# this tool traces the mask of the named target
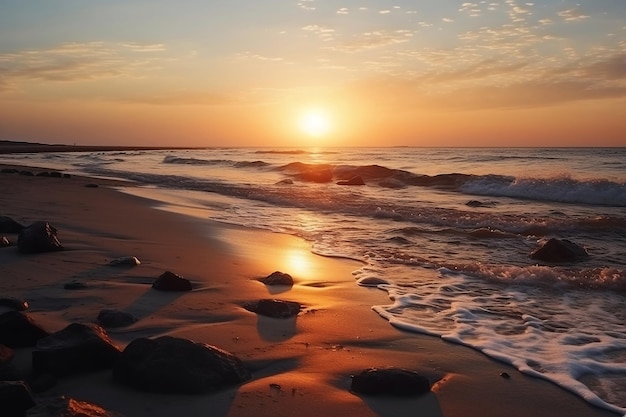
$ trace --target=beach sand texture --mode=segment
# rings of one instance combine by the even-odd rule
[[[360,265],[353,261],[313,256],[306,241],[290,236],[221,224],[204,218],[158,210],[154,201],[125,194],[113,188],[120,184],[102,179],[31,177],[14,174],[0,174],[1,213],[25,225],[42,219],[56,228],[64,251],[29,255],[17,253],[15,234],[5,234],[14,245],[0,249],[0,294],[29,301],[29,315],[51,333],[74,322],[95,323],[100,310],[115,308],[131,313],[139,320],[131,326],[108,330],[109,336],[121,349],[138,337],[175,336],[213,345],[235,354],[251,368],[254,377],[244,384],[212,394],[196,395],[157,394],[141,392],[115,383],[109,370],[62,378],[51,390],[35,394],[35,399],[63,395],[94,403],[127,417],[204,416],[416,416],[610,416],[615,415],[588,405],[583,400],[543,380],[528,377],[469,348],[448,343],[437,338],[402,332],[377,316],[370,306],[389,303],[385,291],[357,286],[351,273]],[[418,371],[432,381],[431,393],[415,398],[365,397],[350,392],[351,376],[366,368],[394,366]],[[267,297],[299,302],[304,307],[296,318],[279,320],[260,316],[243,308],[244,303]],[[184,293],[163,293],[150,287],[156,278],[167,270],[191,280],[194,290]],[[277,289],[266,286],[257,280],[277,270],[293,275],[294,287]],[[18,349],[13,363],[27,377],[30,365],[30,349]],[[121,256],[136,256],[142,264],[131,268],[113,268],[107,263]],[[88,285],[86,289],[69,291],[63,285],[76,279]]]

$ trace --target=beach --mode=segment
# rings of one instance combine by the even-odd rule
[[[115,384],[109,370],[62,378],[53,388],[35,395],[35,399],[62,395],[88,401],[128,417],[159,416],[271,416],[412,416],[614,416],[549,382],[521,374],[508,365],[490,359],[474,349],[445,342],[439,338],[400,331],[372,311],[371,306],[391,303],[385,291],[357,286],[353,273],[361,264],[352,260],[324,257],[311,253],[308,242],[297,237],[212,221],[195,212],[177,213],[159,209],[157,202],[117,191],[116,187],[129,184],[110,180],[83,177],[57,178],[0,173],[3,214],[25,225],[42,219],[56,228],[64,251],[29,255],[19,254],[15,246],[17,235],[5,234],[14,245],[0,249],[0,286],[2,295],[26,299],[31,306],[27,313],[51,333],[75,322],[94,323],[101,309],[116,308],[133,314],[139,320],[131,326],[109,330],[109,336],[122,349],[135,338],[168,335],[213,345],[236,355],[248,365],[254,375],[249,382],[215,393],[198,395],[150,394]],[[369,397],[350,393],[351,376],[367,368],[392,366],[414,370],[430,379],[432,392],[415,398]],[[300,303],[303,309],[295,319],[264,318],[244,308],[245,303],[266,298],[277,298]],[[163,271],[171,271],[192,281],[193,291],[185,293],[159,293],[150,286]],[[289,272],[295,279],[294,287],[276,292],[257,280],[275,271]],[[108,265],[112,259],[135,255],[142,263],[134,268],[115,269]],[[29,349],[17,349],[15,363],[26,376],[29,371]],[[76,280],[86,283],[86,290],[65,291],[64,284]],[[42,168],[25,168],[37,173]]]

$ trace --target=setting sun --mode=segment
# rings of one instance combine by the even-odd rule
[[[299,122],[299,126],[302,131],[308,135],[317,137],[325,135],[331,130],[332,124],[329,115],[325,112],[321,110],[311,110],[301,115]]]

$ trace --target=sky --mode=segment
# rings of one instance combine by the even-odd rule
[[[84,145],[215,146],[626,146],[626,0],[504,0],[468,2],[447,0],[222,0],[180,0],[0,0],[0,139]]]

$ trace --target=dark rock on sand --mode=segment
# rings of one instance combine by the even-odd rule
[[[9,240],[6,236],[2,236],[1,238],[0,236],[0,247],[7,247],[11,245],[10,241]]]
[[[7,307],[14,310],[19,311],[24,311],[28,309],[29,305],[27,301],[13,297],[0,297],[0,306]]]
[[[199,394],[218,390],[241,383],[251,378],[251,373],[237,357],[230,353],[213,346],[194,342],[186,339],[164,336],[153,340],[145,338],[136,339],[128,345],[121,355],[113,371],[114,380],[143,391],[167,393]]]
[[[375,277],[366,277],[359,279],[357,282],[358,285],[366,287],[377,287],[382,284],[389,284],[389,282],[388,281],[381,278]]]
[[[58,178],[62,178],[63,176],[64,175],[60,172],[56,171],[52,171],[51,173],[50,171],[50,177]]]
[[[339,181],[338,180],[337,185],[358,186],[365,185],[365,183],[362,177],[358,176],[354,176],[347,180]]]
[[[293,278],[289,274],[278,271],[276,271],[271,274],[259,280],[266,285],[273,286],[283,285],[284,286],[293,286],[294,282]]]
[[[398,368],[386,368],[380,369],[372,368],[363,371],[352,378],[351,390],[356,393],[366,395],[414,396],[425,394],[430,391],[430,382],[427,378],[414,371]]]
[[[138,320],[131,314],[120,310],[114,309],[102,309],[98,315],[97,320],[99,324],[106,328],[112,328],[123,327],[130,326]]]
[[[30,391],[30,390],[24,381],[0,381],[0,414],[4,417],[21,417],[25,416],[26,411],[35,405],[35,402]]]
[[[38,177],[50,177],[50,172],[46,171],[43,171],[38,173],[35,175]]]
[[[64,289],[69,290],[79,290],[86,289],[89,287],[84,283],[80,281],[74,280],[65,284],[64,285]]]
[[[7,365],[13,358],[15,353],[13,349],[2,344],[0,344],[0,367]]]
[[[73,398],[61,396],[62,397],[49,398],[39,403],[28,411],[28,417],[123,417],[121,414],[109,411],[104,409],[98,405],[91,403],[77,400]]]
[[[273,299],[263,299],[261,300],[247,303],[243,306],[248,310],[261,315],[274,318],[287,318],[295,316],[299,314],[301,308],[300,304],[296,302]]]
[[[110,266],[137,266],[141,264],[141,263],[138,258],[137,258],[133,256],[125,256],[127,257],[122,257],[111,260],[109,263]]]
[[[152,287],[157,290],[164,291],[191,291],[192,289],[191,282],[188,280],[176,274],[169,271],[166,271],[158,277],[156,281],[153,283]]]
[[[86,186],[84,187],[91,188],[99,188],[99,185],[95,183],[88,183],[84,185]]]
[[[63,250],[63,247],[57,238],[57,230],[46,222],[42,221],[38,221],[22,229],[19,234],[17,244],[19,252],[24,253],[37,253]]]
[[[28,176],[34,176],[34,173],[30,171],[24,170],[23,170],[19,172],[19,175]]]
[[[293,180],[289,179],[284,179],[282,180],[277,182],[276,185],[293,185]]]
[[[32,353],[33,373],[38,374],[48,373],[60,376],[112,368],[115,362],[120,355],[120,350],[112,342],[104,329],[99,326],[76,323],[72,323],[62,330],[41,339],[37,343],[36,348]]]
[[[18,311],[10,311],[0,315],[0,343],[12,348],[31,347],[35,345],[39,339],[48,336],[48,333],[37,324],[27,315]]]
[[[589,255],[584,248],[566,239],[562,240],[554,238],[551,238],[540,247],[534,250],[529,256],[533,259],[540,260],[546,262],[552,262],[556,263],[578,261],[589,257]]]
[[[467,202],[466,205],[470,207],[483,207],[484,205],[485,204],[480,201],[476,200],[471,200]]]
[[[18,233],[25,227],[9,217],[5,216],[0,216],[0,233]]]

